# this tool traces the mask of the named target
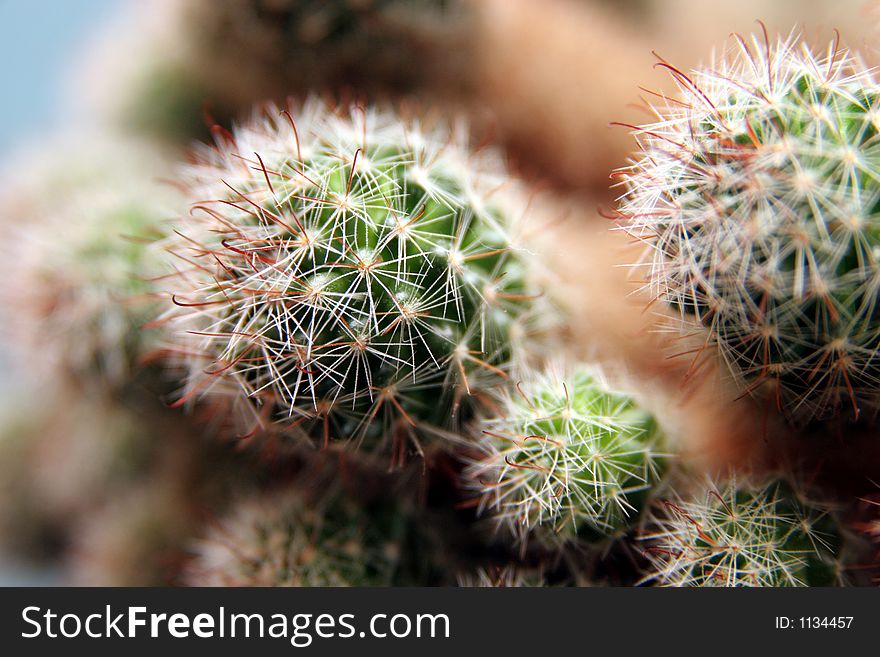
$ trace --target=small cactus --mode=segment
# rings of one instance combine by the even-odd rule
[[[707,481],[701,492],[685,499],[673,493],[669,499],[658,499],[645,519],[642,537],[647,543],[645,553],[652,564],[644,582],[667,586],[826,586],[842,582],[840,557],[842,536],[836,522],[826,509],[801,500],[786,483],[774,482],[760,486],[743,485],[735,480],[722,484]]]
[[[544,374],[534,374],[503,397],[497,416],[480,422],[483,437],[479,445],[484,454],[468,466],[465,476],[472,487],[482,493],[481,508],[490,511],[496,521],[524,541],[531,534],[551,541],[614,534],[631,525],[639,515],[646,491],[658,481],[663,459],[658,449],[663,437],[654,418],[627,395],[612,390],[601,375],[589,367],[578,366],[569,376],[552,369]]]
[[[196,557],[189,567],[188,584],[199,586],[386,586],[408,583],[399,581],[401,559],[409,518],[392,508],[366,508],[333,490],[315,504],[298,490],[294,489],[244,502],[195,547]]]
[[[528,274],[532,257],[515,243],[514,222],[522,216],[506,177],[487,153],[468,153],[458,132],[409,121],[387,112],[354,108],[336,111],[312,100],[292,114],[275,109],[198,152],[197,162],[183,171],[182,180],[193,206],[164,244],[180,261],[176,273],[159,281],[169,292],[168,311],[163,319],[170,352],[184,369],[185,387],[181,401],[202,397],[227,400],[246,435],[282,426],[289,435],[351,440],[400,455],[410,443],[420,450],[419,436],[448,435],[476,398],[502,380],[515,363],[537,307]]]
[[[798,422],[829,416],[849,407],[856,417],[862,406],[875,406],[880,392],[880,316],[877,311],[880,270],[878,131],[880,127],[880,88],[855,55],[832,43],[825,54],[816,54],[794,36],[771,43],[766,37],[737,38],[735,51],[709,67],[687,75],[663,63],[673,73],[681,93],[654,108],[659,120],[635,129],[642,156],[623,171],[626,187],[619,207],[627,230],[647,243],[652,291],[679,311],[686,324],[702,324],[728,366],[749,392],[767,391],[790,418]]]

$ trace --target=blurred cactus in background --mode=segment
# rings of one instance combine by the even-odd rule
[[[195,546],[195,557],[188,567],[188,584],[196,586],[363,586],[430,585],[430,553],[421,553],[413,562],[410,541],[417,530],[415,516],[402,504],[376,499],[365,499],[359,491],[357,498],[350,496],[337,483],[324,490],[291,488],[242,502]]]
[[[677,308],[686,324],[701,324],[708,329],[708,338],[749,392],[768,391],[780,408],[797,419],[829,416],[844,409],[857,417],[862,407],[875,407],[880,390],[876,354],[880,341],[880,322],[875,311],[880,277],[880,244],[876,229],[879,193],[877,157],[879,87],[855,56],[831,42],[826,54],[815,54],[795,36],[772,43],[760,36],[737,40],[734,52],[691,76],[665,64],[678,81],[682,95],[656,106],[658,121],[636,129],[642,157],[623,171],[627,188],[619,207],[627,230],[646,242],[652,292]]]
[[[157,183],[156,177],[162,169],[162,155],[147,145],[136,141],[87,139],[84,135],[68,141],[60,140],[55,148],[66,157],[57,162],[36,151],[4,183],[1,195],[15,222],[7,221],[6,231],[13,237],[2,246],[3,264],[17,283],[0,291],[5,305],[17,311],[9,314],[3,326],[12,344],[18,345],[11,355],[22,360],[23,369],[38,380],[65,378],[84,385],[118,389],[130,382],[139,357],[145,354],[151,335],[140,327],[151,315],[148,293],[149,261],[141,243],[155,239],[161,221],[170,208],[170,191]]]
[[[292,434],[315,436],[325,445],[332,440],[363,442],[401,458],[410,446],[421,452],[421,439],[439,435],[451,438],[474,401],[507,376],[515,361],[514,340],[527,333],[535,291],[528,276],[532,256],[517,244],[516,227],[525,207],[490,154],[469,153],[462,134],[384,112],[331,108],[313,100],[291,112],[274,110],[199,152],[197,161],[181,173],[193,210],[179,220],[163,246],[179,259],[175,273],[158,281],[168,292],[167,312],[157,323],[164,327],[170,357],[184,368],[183,402],[205,396],[226,398],[242,434],[256,434],[279,422]]]
[[[373,101],[403,97],[446,103],[460,101],[472,86],[471,56],[476,20],[469,0],[224,0],[162,0],[132,10],[129,17],[87,58],[83,84],[97,88],[97,109],[125,127],[185,145],[189,139],[208,137],[213,123],[248,118],[254,107],[264,102],[284,103],[288,97],[302,98],[313,92],[341,99],[361,98]],[[134,60],[110,65],[120,83],[108,94],[100,76],[107,68],[106,58],[123,48],[138,55]],[[119,34],[128,34],[123,44]]]

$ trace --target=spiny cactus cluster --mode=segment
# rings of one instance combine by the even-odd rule
[[[469,153],[459,133],[376,110],[334,109],[314,101],[292,112],[273,110],[198,152],[197,162],[181,173],[193,210],[177,222],[164,246],[179,259],[175,275],[159,280],[169,293],[168,311],[162,320],[172,353],[185,368],[184,401],[205,396],[227,399],[247,435],[280,423],[286,432],[317,437],[325,444],[340,438],[398,454],[427,435],[450,435],[474,399],[506,377],[534,315],[536,291],[528,276],[531,256],[516,243],[515,225],[524,210],[503,186],[509,182],[488,154]]]
[[[548,70],[518,26],[540,22],[552,34],[591,13],[507,9],[513,3],[454,0],[186,0],[169,12],[168,52],[137,58],[152,81],[144,119],[158,121],[163,135],[192,136],[204,102],[216,97],[229,130],[207,120],[214,142],[198,145],[180,168],[152,165],[150,143],[119,154],[55,151],[53,169],[4,187],[6,284],[0,286],[1,325],[15,329],[7,351],[36,384],[32,402],[0,427],[0,547],[55,558],[74,583],[311,586],[461,585],[482,587],[619,585],[698,586],[795,586],[852,583],[865,571],[843,526],[877,538],[876,521],[804,495],[792,483],[790,434],[805,453],[820,423],[798,433],[797,422],[872,408],[878,396],[878,214],[880,210],[880,94],[870,72],[835,42],[826,54],[813,53],[796,38],[736,40],[738,50],[690,76],[664,63],[681,87],[678,99],[658,95],[657,121],[636,130],[642,151],[626,170],[620,212],[625,229],[647,244],[650,289],[726,361],[746,391],[770,395],[794,423],[768,423],[766,461],[779,467],[780,480],[756,485],[737,478],[701,480],[688,437],[725,432],[737,411],[703,413],[691,399],[677,409],[672,371],[641,344],[638,359],[621,344],[639,339],[628,314],[612,306],[616,281],[600,274],[596,243],[564,245],[534,237],[553,225],[508,173],[496,151],[475,147],[461,121],[441,116],[473,80],[484,80],[478,96],[537,127],[545,147],[521,152],[553,153],[547,172],[563,185],[604,164],[564,135],[589,135],[589,121],[559,127],[572,112],[542,112],[571,70]],[[588,302],[547,282],[536,252],[564,253],[583,263],[596,296]],[[336,99],[393,92],[393,105],[332,104],[307,94],[316,88]],[[847,442],[848,460],[823,470],[810,495],[838,472],[857,472],[866,456]],[[134,366],[160,362],[174,387],[156,390]],[[526,81],[549,77],[552,94],[519,94]],[[424,88],[436,114],[418,112],[405,100]],[[521,80],[508,85],[504,62],[518,49]],[[648,386],[670,385],[660,403],[635,384],[648,372]],[[634,383],[632,395],[605,380],[603,369]],[[584,344],[557,344],[567,322]],[[473,10],[484,41],[468,43]],[[138,82],[130,79],[118,95],[125,106]],[[602,350],[603,365],[577,360]],[[564,146],[595,162],[572,162]],[[618,340],[590,334],[618,327]],[[165,202],[174,187],[183,201]],[[556,305],[582,312],[569,318]]]
[[[802,500],[784,482],[772,482],[757,487],[733,480],[721,485],[708,480],[701,491],[686,499],[676,495],[655,501],[651,514],[645,519],[643,539],[647,542],[646,553],[653,565],[645,581],[667,586],[828,586],[840,582],[842,533],[828,511]]]
[[[612,390],[595,368],[578,366],[569,375],[554,369],[534,374],[503,396],[498,416],[482,421],[481,457],[472,462],[467,472],[471,486],[482,492],[481,507],[489,510],[497,522],[524,541],[531,531],[546,540],[572,538],[579,534],[608,535],[624,529],[638,518],[647,490],[657,483],[663,464],[662,447],[663,435],[654,418],[627,395]]]
[[[877,352],[880,341],[880,316],[877,311],[880,271],[878,128],[880,124],[880,86],[855,55],[832,43],[825,54],[815,53],[794,36],[772,43],[753,36],[751,42],[738,38],[736,51],[689,76],[668,65],[682,93],[654,108],[659,119],[635,130],[642,150],[640,159],[623,171],[627,185],[619,206],[627,229],[647,243],[651,290],[677,308],[685,322],[702,324],[726,363],[749,391],[767,391],[787,414],[800,422],[846,410],[857,417],[862,406],[875,407],[880,386]]]

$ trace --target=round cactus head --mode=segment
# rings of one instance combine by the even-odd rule
[[[788,416],[799,421],[824,416],[876,402],[880,391],[880,316],[876,304],[880,282],[880,183],[880,88],[854,56],[833,42],[825,54],[816,54],[794,37],[775,42],[753,37],[751,43],[738,37],[735,50],[712,67],[686,75],[670,66],[682,94],[655,108],[659,120],[636,129],[643,156],[623,171],[627,185],[619,206],[628,230],[648,244],[653,293],[668,300],[687,322],[703,324],[723,358],[748,391],[768,391]]]
[[[580,366],[570,376],[553,371],[532,376],[503,398],[498,416],[482,422],[484,456],[469,465],[467,473],[470,484],[484,493],[480,505],[492,513],[499,524],[505,526],[522,540],[530,533],[542,539],[593,538],[623,530],[638,517],[647,489],[657,482],[662,459],[657,449],[661,434],[653,417],[637,405],[631,397],[612,391],[598,373]]]
[[[652,511],[645,520],[643,539],[649,543],[645,552],[653,567],[644,580],[666,586],[828,586],[840,581],[840,561],[841,533],[832,517],[824,510],[800,500],[786,484],[777,482],[758,487],[739,485],[735,480],[721,486],[708,480],[701,492],[687,501],[674,495],[671,499],[657,500]]]
[[[368,442],[371,448],[392,447],[396,455],[410,441],[451,429],[477,396],[504,378],[534,310],[527,252],[515,245],[514,224],[523,210],[510,202],[509,182],[489,154],[470,154],[457,131],[403,119],[391,113],[353,108],[338,111],[313,101],[293,113],[272,111],[199,152],[197,161],[183,175],[194,207],[167,241],[167,248],[181,259],[177,273],[166,280],[171,301],[165,327],[173,338],[169,346],[186,367],[185,399],[203,396],[226,398],[251,432],[273,424],[287,432]]]
[[[400,558],[408,518],[389,508],[366,510],[340,494],[331,494],[317,504],[313,504],[295,489],[245,502],[197,545],[195,561],[190,565],[188,581],[193,586],[389,586],[398,582]]]

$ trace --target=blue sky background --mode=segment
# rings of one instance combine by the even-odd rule
[[[80,52],[97,26],[115,14],[127,0],[0,0],[0,155],[38,131],[54,125],[59,114],[58,106],[61,99],[61,81],[67,60],[72,54]]]

